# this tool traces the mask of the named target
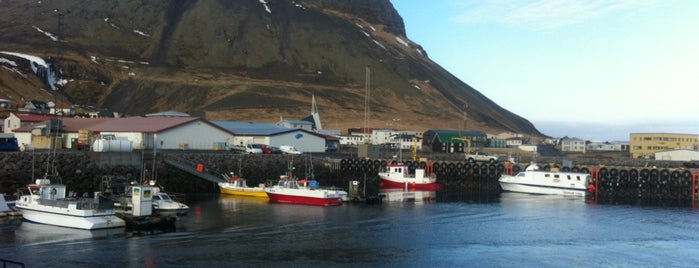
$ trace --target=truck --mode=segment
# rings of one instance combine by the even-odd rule
[[[498,162],[499,158],[497,155],[486,152],[476,152],[474,153],[470,153],[465,155],[465,159],[469,162],[486,162],[493,163]]]
[[[235,145],[226,145],[226,149],[233,152],[237,153],[254,154],[262,154],[262,147],[258,144],[248,143],[246,144],[237,146]]]

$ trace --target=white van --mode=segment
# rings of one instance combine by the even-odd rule
[[[283,153],[288,154],[302,154],[302,152],[298,151],[295,147],[286,145],[281,145],[283,146],[279,146],[279,148]]]

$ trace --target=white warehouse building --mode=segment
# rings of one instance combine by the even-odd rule
[[[212,123],[235,134],[226,143],[230,145],[238,146],[252,143],[261,144],[278,147],[285,145],[294,147],[301,152],[325,152],[327,140],[323,135],[303,129],[297,128],[287,128],[275,124],[247,122],[217,121],[213,121]]]
[[[655,160],[680,161],[699,161],[699,151],[684,149],[680,149],[676,150],[671,150],[659,152],[655,152]]]

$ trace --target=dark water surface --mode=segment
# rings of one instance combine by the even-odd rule
[[[436,192],[437,199],[429,202],[393,202],[374,205],[347,204],[339,207],[320,207],[278,204],[269,204],[266,200],[208,195],[187,200],[190,207],[188,214],[178,218],[177,231],[154,235],[134,236],[121,230],[85,231],[40,225],[4,218],[0,236],[0,258],[23,262],[29,267],[264,267],[356,267],[360,266],[383,267],[699,267],[699,211],[688,207],[653,207],[591,204],[584,199],[511,193],[498,194],[484,201],[474,202],[453,193]]]

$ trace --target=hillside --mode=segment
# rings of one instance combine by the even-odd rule
[[[536,136],[542,136],[529,121],[501,107],[430,60],[426,51],[406,37],[402,19],[388,0],[325,1],[321,0],[292,1],[254,0],[219,1],[88,1],[67,0],[63,1],[0,1],[0,50],[34,55],[55,63],[67,83],[55,93],[32,72],[28,61],[4,54],[0,58],[16,62],[17,67],[0,62],[0,98],[12,99],[15,104],[34,99],[77,105],[98,110],[107,109],[132,115],[168,110],[176,110],[216,120],[276,122],[281,117],[288,119],[302,118],[310,113],[311,94],[315,94],[325,128],[342,129],[364,126],[367,69],[370,69],[369,92],[370,127],[386,127],[393,118],[401,118],[401,128],[427,129],[432,128],[482,130],[491,132],[510,131]]]

